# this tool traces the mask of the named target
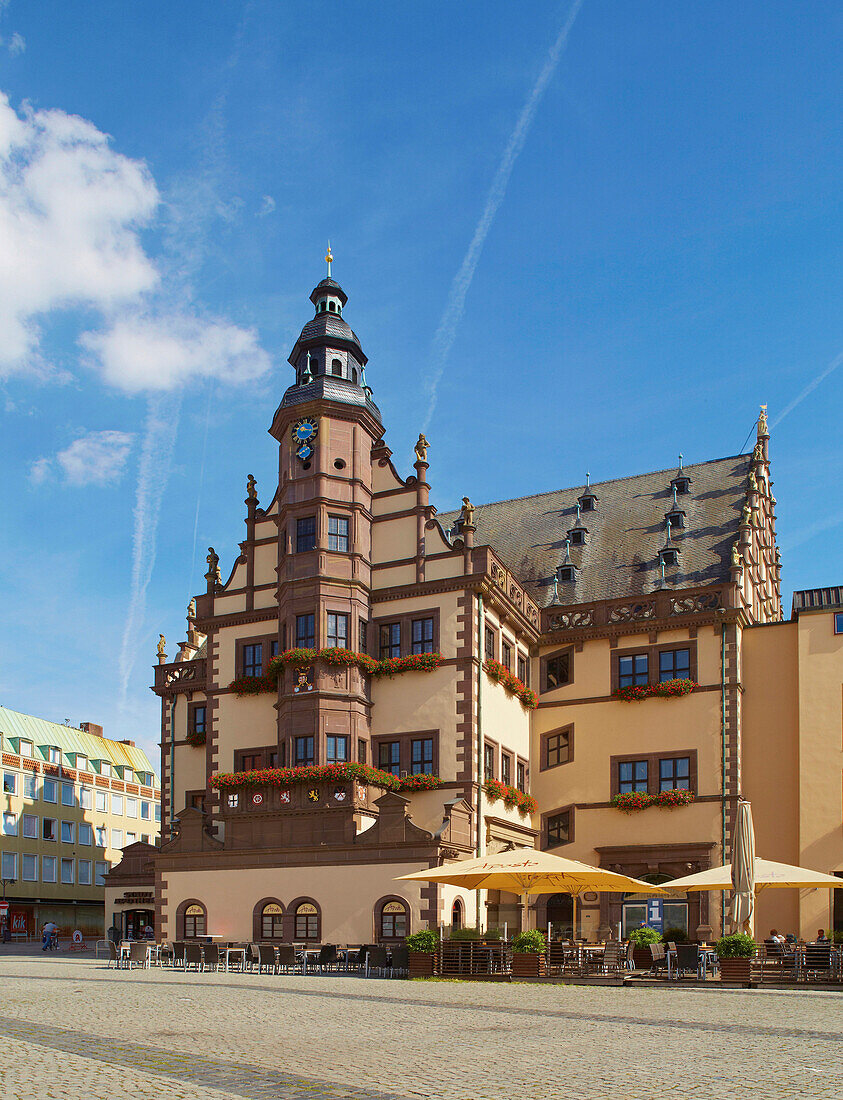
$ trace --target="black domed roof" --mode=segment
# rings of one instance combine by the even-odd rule
[[[328,343],[336,343],[349,348],[360,363],[364,365],[368,362],[356,335],[339,314],[326,311],[319,313],[305,324],[288,360],[295,367],[301,351]]]
[[[319,282],[310,295],[310,299],[315,305],[318,299],[328,293],[340,298],[344,307],[348,300],[347,296],[340,285],[329,277]]]

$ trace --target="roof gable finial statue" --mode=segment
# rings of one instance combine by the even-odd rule
[[[253,474],[249,474],[247,478],[247,496],[249,500],[257,500],[256,480]]]
[[[413,448],[418,462],[426,462],[428,449],[430,445],[423,433],[420,433],[418,440]]]
[[[167,655],[165,651],[166,641],[164,634],[159,634],[159,641],[156,648],[158,663],[163,665],[167,660]]]
[[[757,426],[757,434],[759,439],[767,435],[768,435],[767,414],[767,405],[765,404],[760,406],[760,410]]]

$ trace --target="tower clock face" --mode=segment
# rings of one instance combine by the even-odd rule
[[[308,417],[301,419],[294,424],[292,430],[292,440],[296,455],[302,462],[306,462],[314,453],[313,443],[318,433],[318,424],[315,419]]]

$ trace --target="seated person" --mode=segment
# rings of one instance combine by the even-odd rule
[[[827,937],[824,928],[817,929],[816,943],[826,943],[830,942],[828,937]]]

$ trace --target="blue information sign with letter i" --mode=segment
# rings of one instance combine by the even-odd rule
[[[649,899],[647,903],[647,924],[661,933],[663,930],[663,904],[661,899]]]

